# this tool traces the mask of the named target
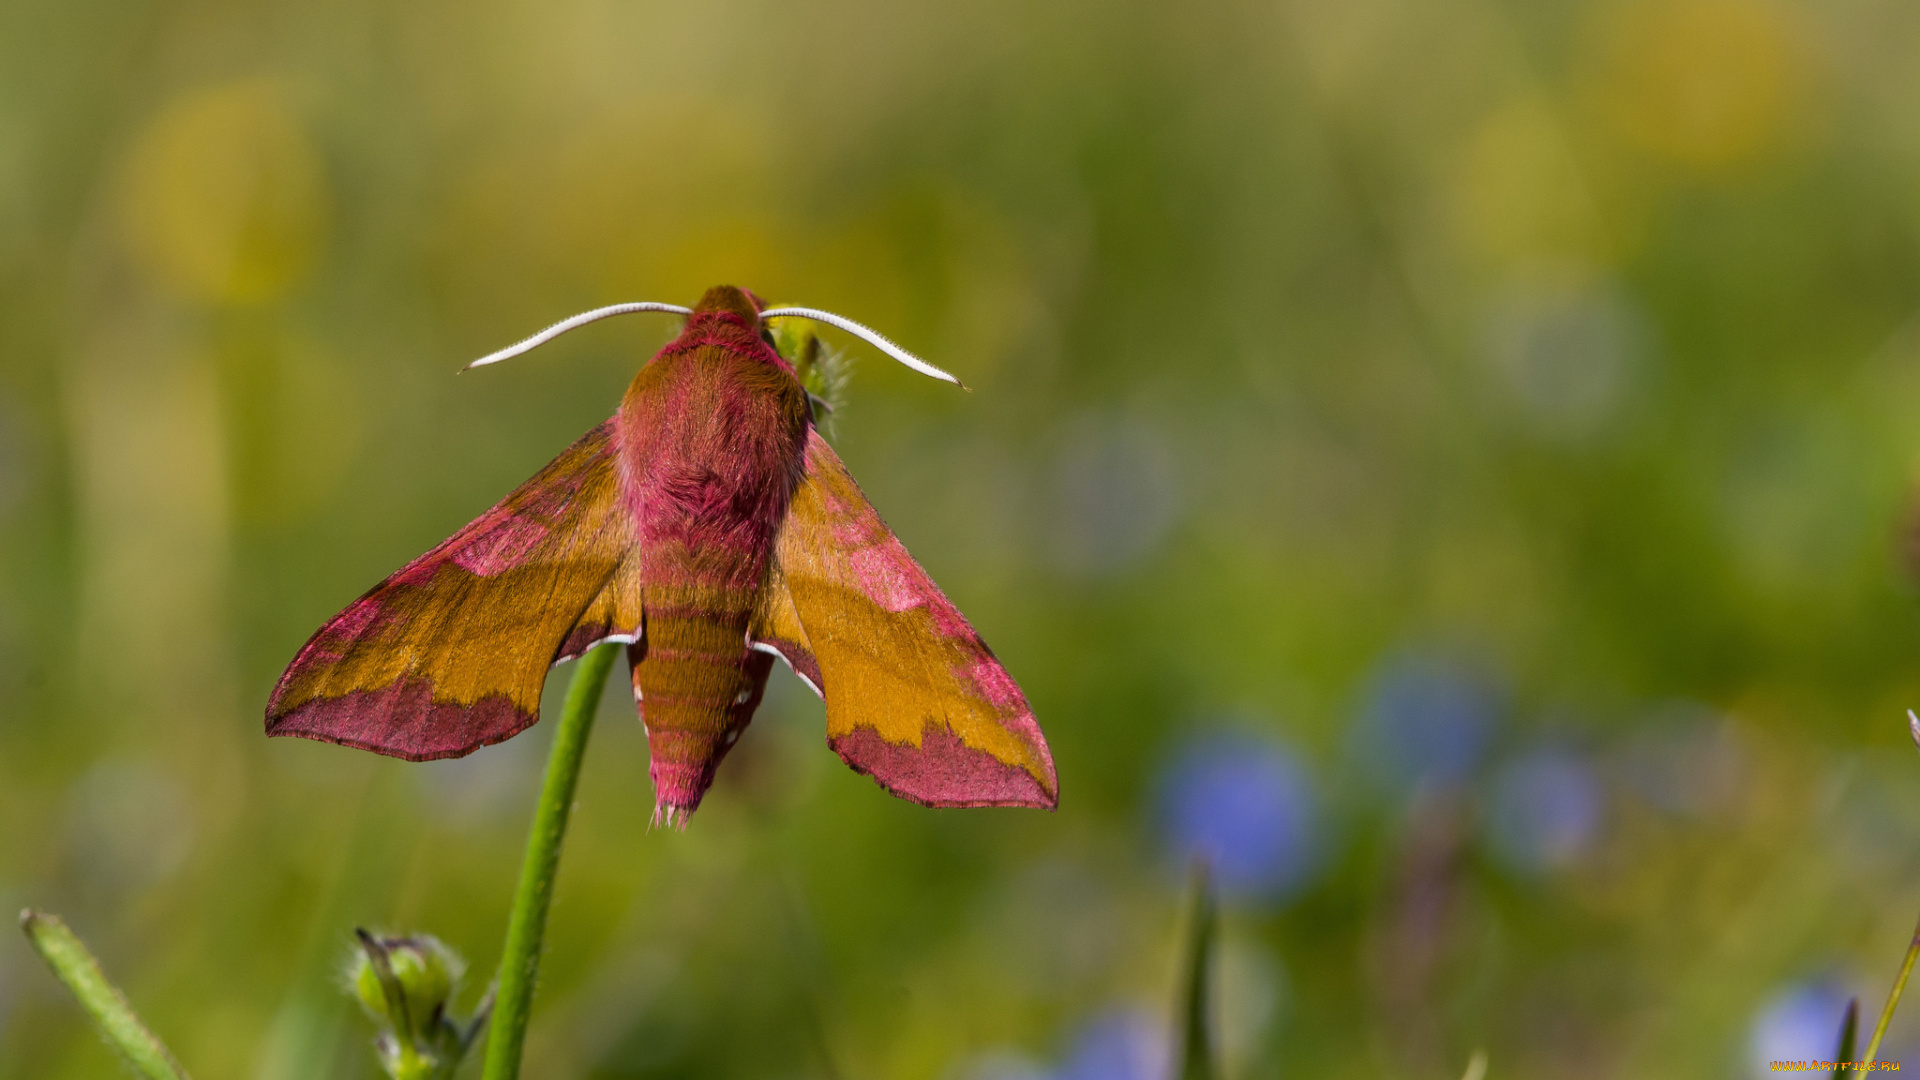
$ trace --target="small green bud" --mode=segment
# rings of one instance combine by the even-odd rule
[[[843,405],[850,372],[848,355],[828,346],[815,332],[811,323],[801,319],[783,318],[772,321],[768,328],[776,351],[793,366],[796,375],[809,398],[815,424],[831,434],[831,416]]]
[[[359,944],[346,973],[347,987],[382,1029],[375,1039],[376,1054],[391,1080],[450,1080],[491,1013],[493,992],[490,988],[474,1015],[464,1021],[452,1014],[452,999],[457,992],[465,966],[458,954],[430,935],[378,936],[357,929]]]
[[[809,324],[801,320],[781,319],[771,323],[769,329],[776,351],[794,367],[799,378],[805,385],[822,345]]]
[[[405,1012],[404,1018],[393,1015],[392,995],[384,980],[379,958],[365,942],[357,960],[354,978],[355,990],[363,1005],[377,1018],[420,1039],[429,1035],[455,988],[465,965],[455,953],[430,934],[372,939],[384,955],[386,967],[397,984]]]

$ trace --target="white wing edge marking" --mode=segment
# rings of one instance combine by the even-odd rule
[[[750,650],[767,653],[775,656],[782,661],[794,675],[819,697],[824,701],[824,695],[820,687],[804,674],[798,671],[787,657],[778,649],[771,645],[761,642],[754,642],[749,645]]]
[[[590,642],[577,653],[557,657],[550,667],[556,667],[560,664],[574,660],[602,644],[612,642],[616,643],[631,644],[638,642],[643,636],[642,630],[626,634],[612,634]]]

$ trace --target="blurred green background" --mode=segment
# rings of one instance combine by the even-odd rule
[[[652,831],[644,738],[625,693],[607,695],[561,877],[528,1074],[545,1077],[1157,1080],[1174,986],[1184,861],[1210,851],[1226,879],[1220,1027],[1232,1078],[1451,1078],[1484,1046],[1495,1078],[1760,1077],[1768,1058],[1826,1055],[1848,994],[1877,1010],[1920,906],[1920,777],[1903,712],[1920,701],[1920,9],[1902,0],[1328,0],[960,4],[15,0],[0,7],[0,898],[65,914],[199,1078],[370,1077],[367,1029],[335,985],[354,924],[439,933],[484,972],[494,964],[548,726],[458,762],[414,766],[260,732],[266,691],[306,635],[354,596],[491,504],[602,417],[673,319],[605,322],[501,368],[456,376],[462,363],[582,308],[635,298],[689,303],[718,281],[863,320],[966,380],[972,395],[917,377],[843,337],[860,366],[835,439],[873,501],[1021,680],[1052,743],[1064,792],[1059,812],[931,811],[890,799],[824,748],[820,704],[786,672],[686,834]],[[0,1076],[92,1078],[115,1065],[18,938],[0,941]],[[1885,1055],[1920,1063],[1920,1010],[1908,1010]]]

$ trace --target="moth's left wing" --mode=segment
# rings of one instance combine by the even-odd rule
[[[774,563],[750,628],[755,648],[780,655],[825,698],[829,742],[848,764],[896,795],[930,806],[1056,806],[1058,793],[1055,769],[1045,740],[1020,689],[966,620],[890,532],[828,444],[810,429],[803,478],[775,544]]]
[[[608,638],[632,641],[640,631],[640,602],[631,518],[619,499],[609,421],[594,429],[492,509],[370,591],[322,627],[305,645],[277,684],[267,710],[267,733],[308,737],[413,760],[455,757],[509,737],[535,722],[548,667]]]

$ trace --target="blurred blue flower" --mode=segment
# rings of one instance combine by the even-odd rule
[[[1496,855],[1513,868],[1534,872],[1566,866],[1584,854],[1599,831],[1604,808],[1604,793],[1598,777],[1584,760],[1564,748],[1538,748],[1502,766],[1493,780],[1487,819],[1488,839]]]
[[[1427,784],[1451,785],[1463,781],[1481,761],[1493,733],[1498,710],[1497,696],[1489,681],[1463,665],[1431,656],[1395,655],[1385,660],[1370,681],[1360,723],[1356,728],[1358,748],[1369,765],[1394,787],[1409,788]]]
[[[1072,1046],[1067,1058],[1055,1074],[1056,1080],[1166,1080],[1170,1072],[1170,1045],[1163,1026],[1144,1011],[1123,1009],[1102,1015],[1082,1029]]]
[[[1839,986],[1827,980],[1789,985],[1777,992],[1765,1002],[1752,1023],[1749,1038],[1749,1071],[1756,1076],[1776,1075],[1767,1067],[1770,1061],[1832,1060],[1837,1051],[1840,1029],[1849,998]]]
[[[1229,897],[1269,899],[1280,896],[1301,884],[1314,859],[1318,817],[1316,801],[1305,771],[1291,754],[1269,741],[1245,735],[1218,735],[1200,739],[1178,755],[1161,779],[1161,818],[1170,850],[1183,867],[1200,858],[1208,861],[1221,892]]]

